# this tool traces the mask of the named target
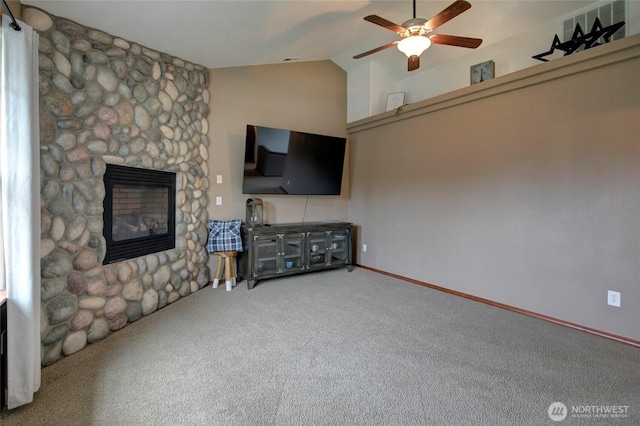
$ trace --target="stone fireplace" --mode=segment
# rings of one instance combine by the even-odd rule
[[[23,20],[39,32],[39,68],[41,172],[41,277],[42,320],[41,324],[42,366],[52,364],[62,357],[72,354],[139,319],[204,287],[208,280],[206,244],[207,240],[208,138],[208,110],[207,71],[203,67],[50,14],[39,9],[22,5]],[[131,181],[115,183],[115,205],[112,190],[103,178],[119,167],[132,171],[172,175],[173,186],[162,187],[156,178],[136,188]],[[111,253],[113,246],[143,240],[152,241],[153,252]],[[107,213],[104,203],[109,195],[112,205]],[[112,214],[112,223],[105,225],[105,217]],[[129,194],[138,201],[128,203]]]
[[[104,207],[104,223],[103,232],[106,243],[106,252],[103,264],[109,264],[175,248],[175,173],[111,165],[107,165],[104,177],[105,192]]]

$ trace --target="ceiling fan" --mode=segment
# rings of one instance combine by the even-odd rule
[[[408,71],[413,71],[419,68],[419,56],[433,43],[475,49],[482,43],[482,39],[438,34],[431,34],[435,29],[462,13],[470,8],[471,4],[464,0],[458,0],[430,19],[416,18],[416,0],[413,0],[413,18],[405,22],[400,26],[376,15],[370,15],[363,18],[367,21],[381,26],[397,33],[401,39],[357,55],[352,58],[359,59],[363,57],[386,49],[396,45],[408,58]]]

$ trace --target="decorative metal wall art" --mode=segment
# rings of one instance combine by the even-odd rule
[[[585,35],[579,23],[576,26],[571,39],[561,43],[557,33],[554,38],[550,50],[531,57],[542,61],[547,62],[546,56],[551,55],[557,49],[563,51],[565,56],[569,55],[575,52],[583,46],[585,50],[603,44],[597,41],[602,38],[606,44],[611,41],[611,36],[618,31],[621,27],[625,25],[624,21],[611,25],[607,27],[603,27],[599,19],[596,17],[590,32]]]

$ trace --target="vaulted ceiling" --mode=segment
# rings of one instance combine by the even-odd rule
[[[400,25],[412,17],[413,8],[411,0],[363,1],[311,0],[207,1],[183,0],[167,1],[133,0],[127,1],[105,0],[22,0],[22,4],[36,6],[48,12],[210,68],[216,68],[280,63],[289,57],[299,61],[334,60],[347,70],[363,61],[373,59],[384,62],[391,62],[399,77],[406,73],[406,58],[394,48],[359,60],[350,59],[355,55],[396,40],[397,35],[386,29],[363,20],[364,16],[374,14]],[[470,9],[438,28],[436,33],[482,38],[484,47],[594,2],[589,0],[469,0],[472,5]],[[448,46],[435,45],[422,55],[421,71],[465,54],[467,49]],[[424,1],[417,1],[417,16],[429,19],[454,1]]]

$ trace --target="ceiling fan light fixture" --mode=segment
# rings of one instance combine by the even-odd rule
[[[401,40],[398,44],[398,49],[402,52],[409,58],[413,56],[420,56],[426,49],[430,47],[431,41],[428,37],[420,35],[414,35],[405,38]]]

